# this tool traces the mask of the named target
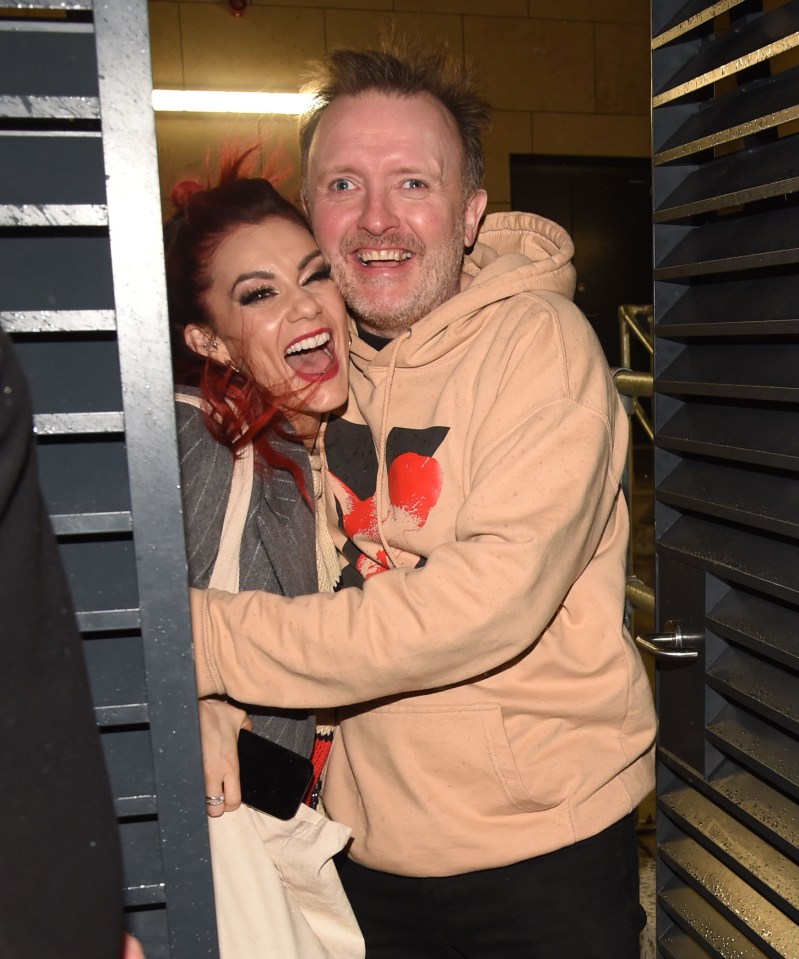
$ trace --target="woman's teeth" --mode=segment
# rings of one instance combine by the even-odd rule
[[[305,351],[316,349],[325,345],[330,341],[331,337],[330,332],[323,332],[300,340],[295,342],[286,350],[285,355],[288,356]]]

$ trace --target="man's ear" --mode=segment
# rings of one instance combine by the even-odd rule
[[[473,194],[471,198],[467,201],[464,214],[464,248],[469,248],[474,244],[485,209],[487,202],[487,191],[480,189]]]
[[[231,362],[230,354],[223,340],[207,327],[196,324],[188,324],[184,329],[184,340],[189,349],[201,356],[209,357],[222,364]]]

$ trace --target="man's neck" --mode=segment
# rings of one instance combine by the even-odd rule
[[[392,337],[387,337],[363,328],[365,327],[356,318],[355,323],[359,338],[378,351],[380,350],[391,341]]]

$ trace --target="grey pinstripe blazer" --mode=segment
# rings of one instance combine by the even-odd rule
[[[266,475],[255,471],[251,499],[240,552],[240,590],[260,589],[281,595],[292,596],[315,592],[317,588],[314,517],[298,490],[291,474],[283,470],[271,470]],[[230,452],[211,436],[198,409],[184,402],[176,402],[176,408],[184,520],[190,585],[200,589],[208,586],[216,558],[231,485],[233,460]],[[253,720],[255,732],[306,756],[310,754],[313,744],[314,718],[311,713],[295,710],[275,710],[245,705]],[[277,437],[275,447],[302,467],[309,491],[313,489],[310,466],[304,446]],[[181,387],[181,392],[198,393],[190,388]]]

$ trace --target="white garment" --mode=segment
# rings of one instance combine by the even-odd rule
[[[282,821],[244,805],[209,822],[221,959],[347,959],[362,959],[365,953],[363,939],[332,862],[332,856],[343,848],[352,833],[346,826],[330,820],[302,804],[293,820]]]

